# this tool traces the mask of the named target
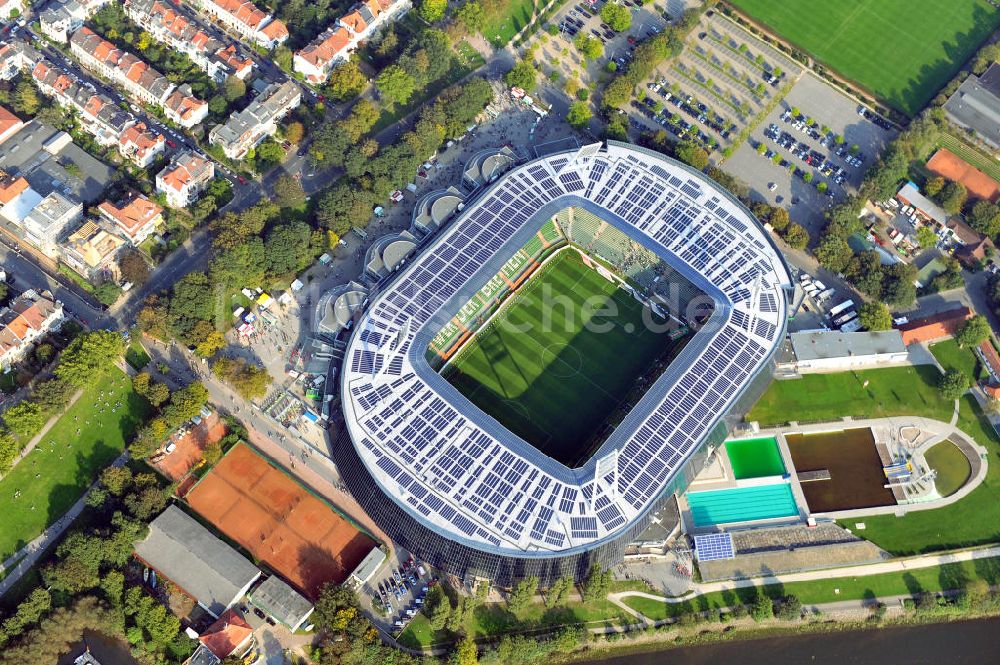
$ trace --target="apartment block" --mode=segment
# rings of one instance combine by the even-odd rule
[[[14,365],[22,360],[33,347],[33,343],[51,330],[57,330],[65,319],[62,302],[41,296],[33,290],[27,290],[19,296],[7,307],[0,309],[0,369],[6,372]]]
[[[301,90],[293,81],[286,81],[282,83],[274,83],[267,88],[244,110],[231,115],[227,122],[213,127],[209,134],[210,143],[221,146],[228,157],[232,159],[241,159],[265,138],[274,134],[281,119],[301,103]]]
[[[175,155],[171,161],[156,177],[156,190],[165,194],[168,203],[171,207],[182,208],[194,203],[214,177],[214,164],[202,156],[190,151],[185,151]]]
[[[153,38],[185,54],[214,80],[221,83],[230,75],[244,80],[252,71],[255,62],[234,42],[225,43],[214,38],[200,28],[196,21],[185,12],[189,11],[169,0],[127,0],[125,4],[126,13],[138,25],[151,34]]]
[[[270,14],[264,12],[248,0],[191,0],[194,5],[243,37],[264,48],[271,49],[286,41],[289,35],[287,28],[282,21],[276,19]]]
[[[151,236],[157,229],[163,225],[163,208],[138,192],[131,191],[119,201],[105,201],[98,206],[98,212],[102,220],[106,222],[132,244],[139,245]]]

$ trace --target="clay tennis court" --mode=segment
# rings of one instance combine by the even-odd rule
[[[376,546],[375,542],[340,516],[328,505],[243,443],[234,447],[187,495],[189,505],[226,535],[249,551],[254,558],[270,567],[301,592],[315,600],[326,582],[342,583],[367,554]]]

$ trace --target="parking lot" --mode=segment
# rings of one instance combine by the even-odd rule
[[[723,17],[714,13],[704,16],[689,38],[682,54],[656,73],[630,109],[630,126],[637,131],[654,131],[665,130],[677,138],[689,138],[697,141],[719,160],[744,132],[800,74],[801,68],[788,58]]]
[[[858,104],[813,75],[805,74],[780,104],[760,122],[749,138],[726,163],[726,169],[748,184],[753,196],[772,205],[787,207],[793,220],[806,228],[814,241],[824,225],[823,213],[856,190],[868,169],[895,134],[895,130],[882,127],[859,113]]]
[[[432,576],[430,567],[417,561],[400,548],[396,552],[396,557],[380,569],[377,576],[364,585],[363,604],[369,604],[373,610],[373,615],[387,632],[397,634],[403,630],[422,608],[425,597],[430,587],[438,583],[438,579]]]

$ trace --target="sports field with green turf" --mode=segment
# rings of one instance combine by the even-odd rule
[[[914,116],[958,70],[1000,24],[1000,13],[985,0],[841,0],[835,2],[807,2],[803,0],[731,0],[732,4],[785,39],[844,77],[857,83],[907,115]]]
[[[638,376],[652,368],[659,357],[677,350],[682,341],[671,341],[666,330],[653,330],[643,321],[649,312],[625,291],[585,265],[577,251],[568,248],[551,258],[505,305],[492,321],[471,339],[442,374],[473,403],[548,456],[572,467],[581,463],[593,452],[596,432],[628,394]]]

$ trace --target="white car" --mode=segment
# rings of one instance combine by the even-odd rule
[[[768,190],[774,192],[777,188],[777,187],[776,183],[772,182],[768,184]]]
[[[164,453],[168,455],[172,453],[176,448],[177,446],[175,442],[171,441],[172,442],[168,443],[164,449]]]

